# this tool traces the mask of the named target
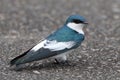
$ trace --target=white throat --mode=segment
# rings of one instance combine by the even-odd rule
[[[84,25],[85,24],[81,24],[71,23],[73,22],[69,23],[68,22],[67,26],[72,29],[76,31],[81,34],[85,34],[84,33],[82,29]]]

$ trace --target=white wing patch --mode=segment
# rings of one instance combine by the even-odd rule
[[[41,42],[32,48],[31,50],[36,51],[45,46],[43,45],[48,41],[45,40]]]
[[[55,40],[51,41],[47,40],[45,40],[43,41],[31,49],[34,51],[36,51],[43,47],[43,48],[50,49],[52,51],[56,51],[63,50],[67,48],[68,49],[72,48],[75,44],[75,42],[74,41],[64,42],[58,42]]]
[[[62,50],[66,48],[68,49],[72,47],[74,47],[72,46],[76,43],[74,41],[64,42],[58,42],[55,40],[53,41],[49,41],[48,45],[47,43],[45,47],[44,45],[44,48],[47,48],[51,50],[52,51],[57,51]]]

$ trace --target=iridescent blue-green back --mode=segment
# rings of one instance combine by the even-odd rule
[[[76,43],[76,47],[78,47],[84,39],[84,35],[77,32],[73,30],[66,26],[62,27],[55,32],[46,38],[51,41],[54,40],[58,41],[59,42],[63,42],[74,41]]]

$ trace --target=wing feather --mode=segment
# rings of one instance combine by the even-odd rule
[[[40,49],[41,48],[43,48],[48,49],[52,51],[57,51],[61,50],[68,49],[72,48],[75,44],[75,42],[74,41],[62,42],[57,42],[56,40],[48,41],[50,40],[45,40],[43,41],[31,49],[34,51],[36,51]]]

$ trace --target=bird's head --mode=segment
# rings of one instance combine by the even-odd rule
[[[71,15],[71,17],[70,15],[66,21],[65,25],[68,27],[72,28],[73,29],[78,31],[76,32],[79,32],[88,24],[86,20],[83,16],[77,15]]]

